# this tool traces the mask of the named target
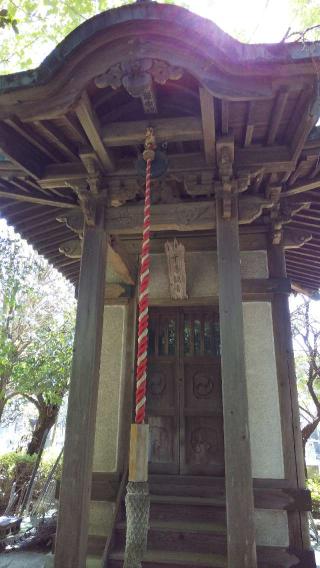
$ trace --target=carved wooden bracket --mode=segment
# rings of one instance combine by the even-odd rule
[[[122,205],[128,201],[135,199],[139,195],[143,196],[143,190],[141,186],[137,177],[131,176],[121,179],[117,178],[106,180],[110,202],[113,207],[118,207]]]
[[[82,212],[77,209],[72,210],[67,210],[60,214],[56,219],[58,222],[63,223],[73,232],[79,235],[80,239],[83,237],[84,227],[84,217]]]
[[[67,241],[59,246],[59,252],[65,255],[66,257],[74,259],[81,258],[82,252],[82,240],[78,239],[74,239]]]
[[[219,178],[214,184],[216,197],[222,197],[222,215],[224,219],[230,219],[232,214],[232,199],[235,194],[239,194],[245,192],[248,188],[252,178],[259,174],[259,169],[241,168],[238,173],[234,172],[234,141],[232,137],[227,137],[219,140],[216,145],[216,150]],[[258,202],[254,200],[254,196],[252,196],[251,206],[255,208]],[[270,200],[264,200],[264,207],[271,207]],[[240,200],[239,205],[240,208]]]
[[[308,209],[312,203],[308,202],[304,202],[288,198],[281,199],[281,186],[271,186],[266,193],[273,201],[274,205],[270,215],[271,223],[271,231],[272,243],[277,246],[283,242],[283,226],[291,221],[293,215],[303,209]]]
[[[187,292],[186,274],[185,257],[185,247],[174,238],[174,242],[165,242],[165,251],[167,259],[171,299],[176,300],[188,299]]]
[[[230,219],[232,211],[232,195],[234,192],[235,186],[233,178],[234,148],[234,141],[233,139],[229,141],[224,141],[217,142],[216,149],[217,160],[220,182],[220,183],[216,185],[216,191],[222,195],[222,217],[225,219]]]
[[[157,103],[154,88],[154,82],[163,85],[169,80],[179,80],[183,74],[182,68],[172,66],[166,62],[149,58],[141,58],[117,64],[108,69],[105,73],[96,77],[95,83],[98,88],[103,88],[110,87],[115,90],[123,86],[132,97],[141,99],[145,113],[148,114],[153,114],[157,113]]]
[[[302,230],[292,229],[287,227],[283,229],[282,245],[286,249],[290,249],[299,248],[312,239],[312,234]]]
[[[213,171],[203,171],[200,175],[196,173],[192,173],[184,175],[184,188],[187,194],[193,197],[198,196],[211,196],[214,192]]]

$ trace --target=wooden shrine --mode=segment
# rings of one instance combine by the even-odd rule
[[[294,291],[317,296],[320,283],[320,145],[319,44],[284,43],[269,45],[244,45],[226,34],[213,24],[180,7],[152,2],[138,2],[99,14],[76,29],[34,70],[0,77],[0,208],[2,216],[77,287],[78,307],[54,568],[82,568],[90,566],[122,567],[125,526],[123,498],[127,475],[129,432],[133,407],[138,262],[143,218],[144,172],[141,156],[147,126],[154,128],[159,154],[152,181],[151,305],[147,410],[150,433],[149,461],[151,512],[148,548],[143,567],[316,568],[308,533],[309,493],[306,489],[287,296]]]

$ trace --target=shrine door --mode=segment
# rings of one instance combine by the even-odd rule
[[[148,422],[150,427],[149,470],[154,473],[218,475],[224,475],[223,412],[222,405],[218,311],[208,307],[202,308],[154,308],[150,310],[150,330],[148,376],[147,407]]]

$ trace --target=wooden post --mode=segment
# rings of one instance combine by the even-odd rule
[[[288,300],[288,294],[279,292],[274,294],[272,302],[272,310],[278,383],[282,434],[282,445],[283,449],[285,478],[289,481],[290,487],[297,488],[305,488],[305,477],[303,452],[299,413],[298,396],[296,381],[294,357],[292,340],[290,314]],[[290,511],[288,515],[290,546],[298,551],[310,548],[310,542],[308,532],[308,525],[305,513]],[[270,245],[268,252],[269,272],[271,278],[275,277],[286,278],[286,271],[284,250],[282,245]]]
[[[228,566],[235,568],[253,568],[257,567],[255,537],[254,509],[251,462],[247,391],[245,362],[243,317],[240,266],[238,214],[238,200],[234,194],[231,199],[231,218],[223,218],[223,207],[222,198],[217,197],[217,240],[221,345],[223,406],[224,422],[225,466],[228,545]]]
[[[102,205],[97,211],[95,226],[85,226],[82,255],[74,351],[70,386],[63,468],[54,567],[59,568],[85,568],[86,560],[91,482],[98,388],[104,306],[107,243],[104,218],[104,209]]]

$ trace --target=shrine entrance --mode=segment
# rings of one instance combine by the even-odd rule
[[[220,347],[218,310],[211,307],[195,308],[154,308],[150,310],[149,370],[148,375],[147,413],[150,430],[149,467],[151,473],[214,475],[220,476],[224,474],[223,410],[222,405]]]

